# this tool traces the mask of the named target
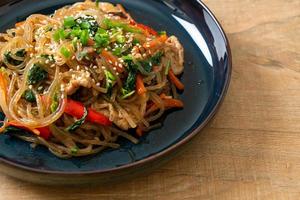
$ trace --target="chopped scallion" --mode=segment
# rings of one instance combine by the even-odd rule
[[[69,28],[74,27],[72,26],[76,25],[75,19],[74,18],[69,16],[70,17],[66,17],[64,20],[64,27]]]
[[[71,57],[71,53],[69,49],[65,47],[61,47],[60,52],[65,58],[70,58]]]
[[[83,30],[80,36],[80,40],[83,45],[87,45],[89,37],[89,35],[88,30]]]

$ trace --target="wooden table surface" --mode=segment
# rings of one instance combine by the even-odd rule
[[[125,182],[113,185],[88,187],[84,188],[55,188],[43,186],[37,186],[0,175],[0,200],[36,200],[123,199],[151,199],[180,200],[184,199],[243,200],[257,199],[262,200],[300,200],[300,0],[204,0],[220,21],[228,35],[231,44],[233,56],[233,69],[232,80],[228,95],[220,111],[210,125],[195,139],[186,152],[150,174]]]

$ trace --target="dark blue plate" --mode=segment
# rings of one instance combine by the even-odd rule
[[[6,173],[22,179],[41,183],[68,184],[87,183],[91,181],[103,182],[133,175],[152,167],[168,159],[203,128],[213,116],[223,99],[228,87],[231,73],[231,56],[228,42],[224,33],[214,16],[199,0],[182,1],[178,0],[149,0],[145,1],[133,0],[111,0],[112,3],[122,3],[137,21],[153,27],[157,30],[165,30],[170,34],[176,35],[182,43],[185,49],[185,70],[182,79],[186,87],[181,97],[185,104],[185,109],[173,112],[165,117],[163,127],[151,132],[141,139],[140,143],[135,145],[125,140],[120,140],[122,148],[115,150],[109,149],[97,155],[81,158],[75,158],[68,160],[59,159],[53,155],[44,147],[30,148],[29,144],[8,135],[0,135],[0,160],[1,170]],[[56,9],[75,2],[74,0],[49,0],[39,1],[19,0],[4,4],[0,9],[0,31],[2,32],[11,27],[17,22],[23,20],[31,14],[36,13],[50,14]]]

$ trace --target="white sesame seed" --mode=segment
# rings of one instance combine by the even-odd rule
[[[110,62],[108,63],[113,64],[111,60],[108,61]]]
[[[31,89],[34,87],[31,85],[30,84],[28,88]]]
[[[117,65],[121,68],[122,68],[122,64]]]
[[[117,68],[115,67],[113,67],[113,69],[115,72]]]
[[[97,84],[96,82],[96,86],[100,87],[101,84],[98,82]]]
[[[107,68],[104,66],[102,66],[102,69],[105,70]]]
[[[76,75],[75,77],[75,74],[72,74],[72,78],[75,79]]]
[[[42,90],[43,88],[43,86],[41,86],[37,88],[39,89],[37,90]]]
[[[117,73],[116,71],[116,75],[119,75],[118,71]]]
[[[95,66],[93,66],[93,69],[97,69],[98,68],[95,64]]]
[[[76,59],[75,58],[75,54],[73,57],[72,55],[72,60]]]
[[[77,70],[78,72],[80,70],[80,66],[78,64],[76,68]]]

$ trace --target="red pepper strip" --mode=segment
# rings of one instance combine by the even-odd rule
[[[40,133],[40,135],[39,136],[47,140],[52,136],[52,134],[49,127],[40,127],[42,128],[37,128],[37,129]]]
[[[88,112],[87,120],[93,123],[100,124],[106,126],[111,126],[112,124],[112,122],[104,115],[90,108],[89,107]]]
[[[29,131],[47,140],[51,137],[52,134],[49,128],[50,127],[43,127],[34,129],[26,127],[23,125],[17,122],[11,121],[12,122],[8,122],[8,125],[22,129]]]
[[[66,113],[78,119],[82,118],[82,117],[84,114],[84,106],[82,103],[69,99],[67,99],[67,105],[66,103],[65,113]],[[93,123],[99,124],[105,126],[111,126],[112,124],[112,122],[104,115],[96,111],[91,108],[88,109],[88,114],[86,120]]]
[[[158,34],[155,30],[150,27],[143,24],[136,24],[137,27],[149,33],[149,34],[157,36]]]

